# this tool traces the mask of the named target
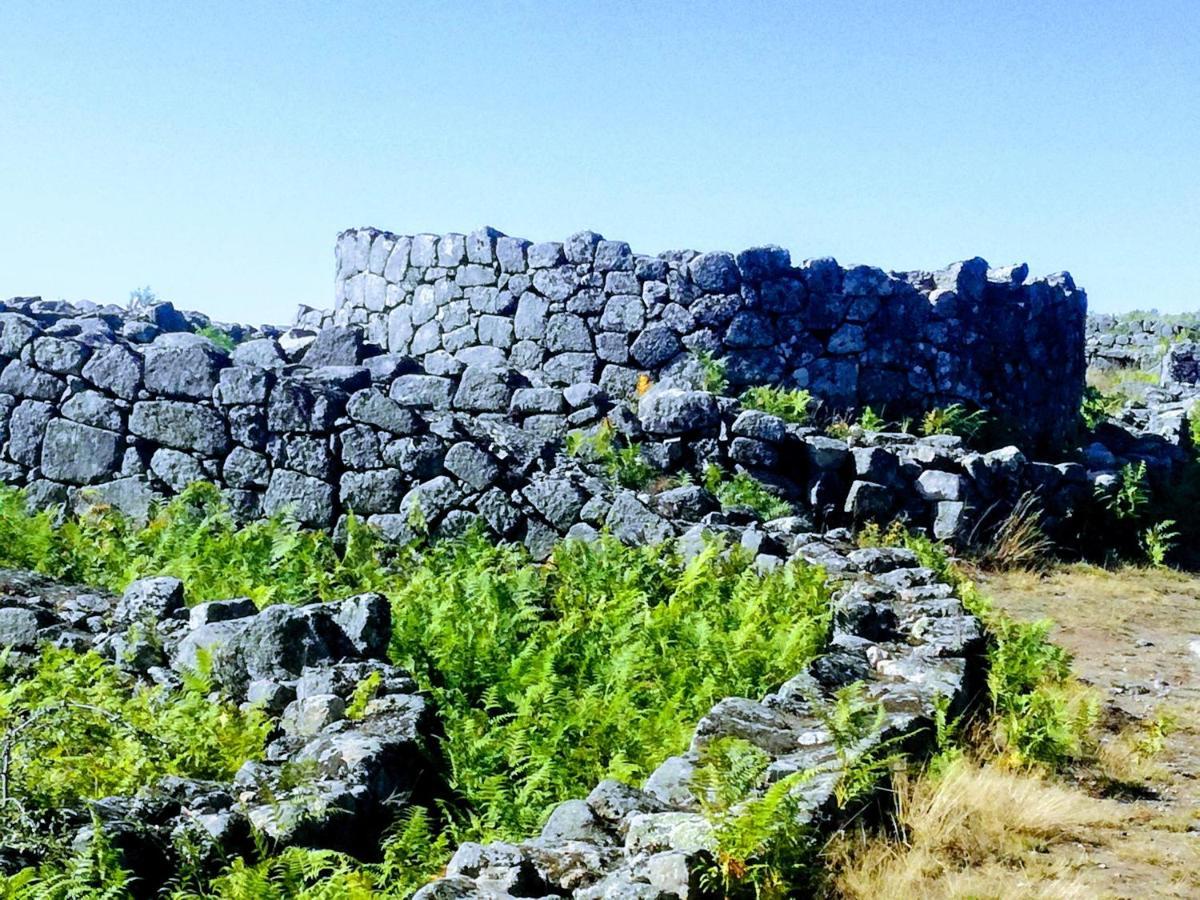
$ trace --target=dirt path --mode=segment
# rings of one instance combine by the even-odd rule
[[[999,607],[1022,619],[1050,617],[1057,623],[1053,638],[1074,653],[1076,674],[1098,691],[1105,703],[1106,732],[1097,770],[1080,772],[1080,783],[1095,794],[1120,798],[1130,817],[1123,829],[1098,831],[1085,841],[1051,847],[1026,865],[1043,870],[1070,870],[1093,898],[1200,897],[1200,575],[1130,569],[1113,572],[1073,565],[1041,577],[1025,573],[989,576],[980,581]],[[1162,751],[1148,764],[1131,763],[1122,751],[1133,736],[1153,741],[1152,722],[1173,719],[1176,729],[1167,735]],[[1114,772],[1123,781],[1143,783],[1149,790],[1141,791],[1112,782]]]

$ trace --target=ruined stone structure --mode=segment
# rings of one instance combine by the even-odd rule
[[[1099,370],[1120,370],[1125,369],[1156,373],[1168,352],[1178,344],[1195,341],[1200,335],[1200,316],[1192,315],[1163,316],[1153,312],[1122,315],[1100,314],[1088,315],[1086,323],[1086,353],[1088,365]],[[1164,382],[1170,382],[1173,378],[1169,372],[1164,371]]]
[[[562,454],[564,436],[608,422],[664,479],[718,465],[724,472],[748,471],[820,526],[903,516],[945,538],[963,537],[987,511],[1000,515],[1027,489],[1043,493],[1052,523],[1088,490],[1086,471],[1075,462],[1031,462],[1030,451],[1060,440],[1074,423],[1081,387],[1084,296],[1066,275],[1030,281],[1023,267],[992,271],[978,258],[936,273],[892,274],[818,259],[793,268],[787,252],[770,246],[742,252],[636,257],[625,244],[584,232],[563,243],[530,244],[487,229],[463,235],[398,237],[371,229],[346,232],[338,240],[337,310],[301,312],[297,329],[232,329],[237,346],[229,352],[195,331],[209,320],[162,303],[127,309],[16,298],[0,312],[0,480],[25,487],[35,506],[99,500],[138,516],[195,480],[214,481],[244,518],[288,510],[307,526],[331,527],[352,510],[393,537],[404,538],[416,507],[428,526],[449,534],[480,518],[499,536],[523,541],[538,555],[570,530],[607,528],[632,540],[675,535],[673,492],[653,496],[614,484],[598,468]],[[972,454],[953,437],[860,434],[847,443],[752,410],[703,389],[701,353],[722,362],[733,394],[753,382],[808,386],[826,411],[868,404],[889,415],[959,401],[1020,422],[1026,448]],[[702,490],[688,501],[700,516],[718,510]]]
[[[699,353],[723,359],[731,385],[779,384],[808,389],[831,410],[855,410],[867,405],[893,419],[958,402],[1016,422],[1032,444],[1060,444],[1078,407],[1084,376],[1083,334],[1087,298],[1067,273],[1031,280],[1025,265],[992,269],[978,257],[937,272],[887,272],[864,265],[845,269],[828,257],[793,265],[789,251],[773,245],[739,253],[679,251],[652,257],[633,253],[628,244],[583,231],[562,242],[533,243],[486,228],[468,234],[399,236],[371,228],[345,231],[338,238],[334,311],[303,310],[300,325],[361,324],[373,344],[413,357],[431,374],[453,374],[467,365],[507,366],[542,377],[550,387],[596,382],[613,397],[627,396],[643,372],[655,380],[685,371]]]

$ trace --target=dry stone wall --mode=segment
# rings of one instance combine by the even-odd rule
[[[1088,492],[1088,472],[1078,463],[1041,464],[1014,448],[976,454],[951,435],[921,438],[903,434],[856,434],[847,442],[742,406],[737,399],[660,382],[636,403],[614,399],[594,383],[550,387],[508,367],[474,364],[452,374],[431,374],[412,359],[369,345],[356,325],[251,338],[228,353],[200,334],[164,330],[130,316],[18,301],[0,316],[0,478],[26,489],[33,505],[109,503],[136,518],[146,515],[152,501],[178,493],[195,480],[220,485],[233,510],[246,519],[287,511],[305,525],[330,529],[351,510],[394,539],[407,539],[417,526],[452,534],[481,519],[498,537],[522,541],[540,557],[564,534],[587,538],[603,527],[632,542],[676,536],[698,520],[710,525],[749,522],[747,510],[723,508],[700,483],[708,465],[751,474],[792,505],[806,528],[902,517],[945,538],[963,538],[984,514],[1001,515],[1028,489],[1045,494],[1052,524]],[[619,440],[635,445],[658,482],[636,490],[615,485],[602,464],[564,455],[564,438],[571,429],[588,433],[604,422]],[[686,473],[692,483],[669,487]]]
[[[995,270],[976,258],[937,273],[890,273],[818,259],[793,267],[787,252],[773,246],[733,254],[681,252],[646,258],[588,231],[560,243],[532,244],[486,229],[467,235],[402,237],[364,228],[339,236],[336,311],[303,310],[295,329],[225,327],[238,344],[229,351],[198,332],[209,320],[162,303],[120,308],[16,298],[0,305],[0,481],[26,488],[31,505],[108,503],[135,517],[196,481],[216,482],[237,514],[247,519],[288,511],[305,525],[333,529],[352,510],[395,539],[422,528],[449,535],[480,520],[499,537],[522,541],[540,557],[564,534],[586,537],[605,527],[632,542],[676,536],[694,524],[745,524],[749,511],[721,505],[700,483],[708,465],[750,474],[791,505],[807,529],[902,517],[947,539],[964,539],[988,516],[1002,516],[1028,490],[1043,495],[1051,528],[1069,515],[1111,458],[1097,452],[1094,465],[1040,462],[1015,448],[973,454],[957,438],[855,433],[846,442],[744,407],[736,398],[700,391],[700,352],[723,359],[733,392],[752,382],[807,386],[832,410],[867,403],[890,413],[958,400],[1018,418],[1030,451],[1074,424],[1082,381],[1084,295],[1066,275],[1030,281],[1023,267]],[[591,432],[604,423],[656,476],[644,489],[616,485],[601,462],[570,458],[562,451],[570,431]],[[630,399],[639,380],[649,393]]]
[[[1128,369],[1157,372],[1167,356],[1181,343],[1194,342],[1200,335],[1200,314],[1164,315],[1149,312],[1120,315],[1104,314],[1088,315],[1086,323],[1086,353],[1089,366],[1099,370],[1117,370]],[[1163,369],[1164,382],[1181,380],[1179,375]]]
[[[679,251],[653,256],[634,254],[628,244],[583,231],[562,242],[533,243],[487,228],[468,234],[401,236],[366,227],[342,233],[337,240],[335,310],[302,309],[298,322],[303,325],[358,324],[380,346],[412,357],[433,374],[449,374],[468,365],[507,365],[557,386],[596,382],[613,397],[627,395],[644,372],[654,379],[681,374],[700,352],[724,359],[731,385],[778,383],[811,390],[830,410],[872,407],[894,419],[957,402],[990,410],[995,416],[1017,422],[1033,444],[1060,443],[1078,408],[1085,370],[1083,343],[1086,297],[1067,273],[1030,280],[1027,265],[991,268],[978,257],[937,272],[888,272],[867,266],[844,268],[828,257],[793,265],[789,252],[777,246],[757,247],[739,253]]]

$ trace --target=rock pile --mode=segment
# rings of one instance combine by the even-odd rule
[[[333,847],[366,859],[377,853],[383,831],[407,803],[449,796],[434,745],[431,712],[407,675],[384,661],[390,623],[385,599],[371,593],[324,605],[274,606],[258,611],[246,600],[220,600],[185,608],[179,580],[157,577],[134,582],[120,597],[55,583],[26,573],[0,574],[0,641],[18,664],[44,644],[99,652],[145,683],[172,684],[207,655],[215,685],[227,699],[258,705],[270,714],[275,727],[263,761],[246,763],[229,784],[170,777],[146,787],[135,796],[105,798],[84,809],[58,811],[55,824],[84,845],[94,833],[92,814],[138,876],[147,897],[177,871],[182,860],[211,870],[233,855],[252,852],[254,832],[275,846]],[[704,747],[720,736],[741,737],[770,755],[765,785],[795,771],[812,770],[802,789],[801,820],[824,828],[835,814],[835,789],[845,767],[886,739],[918,746],[940,696],[960,711],[978,685],[983,634],[979,623],[911,552],[897,549],[855,549],[848,532],[810,533],[799,520],[780,520],[762,529],[726,526],[711,529],[758,550],[765,565],[772,554],[821,566],[835,580],[833,629],[825,655],[764,698],[726,698],[699,723],[689,750],[664,761],[641,788],[603,781],[586,800],[567,801],[555,810],[539,837],[518,845],[462,845],[443,879],[423,890],[423,897],[574,896],[681,896],[713,846],[713,828],[700,812],[689,784]],[[862,679],[887,713],[882,727],[841,747],[826,720],[833,691]],[[371,676],[378,687],[358,718],[348,718],[347,705],[356,688]],[[0,860],[10,869],[32,860],[4,855],[0,838]],[[700,549],[698,529],[683,546]]]

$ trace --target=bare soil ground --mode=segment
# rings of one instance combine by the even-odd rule
[[[1076,564],[1046,574],[1018,573],[983,577],[980,584],[1000,608],[1023,619],[1050,618],[1057,622],[1052,638],[1073,653],[1076,674],[1100,694],[1105,706],[1100,744],[1095,765],[1079,770],[1077,789],[1104,804],[1114,815],[1105,824],[1077,830],[1073,839],[1036,846],[1013,865],[1034,895],[1056,883],[1049,895],[1123,898],[1200,897],[1200,574],[1128,568],[1114,572]],[[1172,723],[1159,753],[1147,762],[1129,751],[1138,742],[1156,740],[1155,723]]]

